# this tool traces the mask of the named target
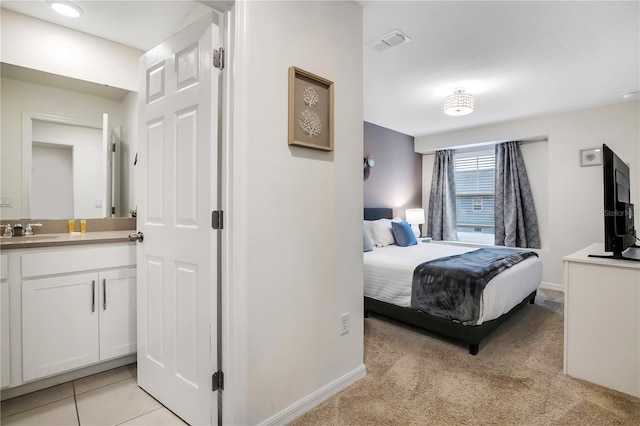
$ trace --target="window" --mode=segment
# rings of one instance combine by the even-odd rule
[[[493,244],[494,226],[494,199],[495,177],[495,162],[494,145],[477,149],[454,152],[454,173],[456,192],[457,229],[459,241],[476,242]]]

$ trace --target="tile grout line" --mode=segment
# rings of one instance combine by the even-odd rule
[[[86,390],[82,392],[76,393],[80,395],[91,392],[95,390],[103,388],[123,381],[131,379],[136,379],[136,376],[132,376],[121,379],[110,383],[104,384],[100,386]],[[73,381],[74,383],[74,395],[76,394],[75,392],[75,381]],[[88,376],[86,377],[90,377],[92,376]]]
[[[39,408],[45,407],[45,406],[57,403],[65,400],[70,398],[72,397],[67,396],[66,397],[52,401],[36,406],[23,410],[7,416],[0,419],[0,425],[1,425],[3,421],[12,417],[35,410]],[[75,394],[74,396],[74,403],[75,401]]]
[[[123,424],[151,413],[163,409],[161,408],[166,408],[163,406],[156,408],[146,413],[141,414],[132,418],[125,420],[124,421],[117,424],[114,426],[119,426]]]
[[[80,426],[81,426],[80,418],[79,415],[79,411],[78,406],[76,392],[75,387],[75,383],[76,382],[72,381],[73,393],[74,402],[76,413],[78,424]]]
[[[59,397],[59,398],[52,401],[46,402],[23,410],[7,416],[2,416],[0,411],[0,419],[13,416],[13,415],[36,408],[56,402],[64,399],[69,398],[69,396]],[[6,403],[8,401],[16,400],[38,392],[42,392],[60,386],[62,386],[67,383],[60,383],[62,384],[55,385],[48,388],[42,389],[38,391],[31,392],[3,400],[2,403]]]
[[[134,379],[137,383],[137,376],[130,369],[131,376],[118,380],[114,382],[105,384],[89,390],[79,393],[77,393],[75,382],[80,379],[71,380],[68,382],[62,383],[33,393],[45,391],[54,387],[65,385],[67,383],[71,384],[74,401],[78,423],[80,426],[80,421],[78,405],[77,396],[86,393],[130,379]],[[71,397],[69,396],[64,396],[57,399],[28,408],[14,413],[7,416],[1,417],[0,424],[2,423],[2,420],[46,406],[52,404],[59,402]],[[18,396],[11,398],[1,402],[9,401],[13,399],[19,399],[32,393]]]

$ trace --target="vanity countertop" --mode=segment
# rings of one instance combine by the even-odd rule
[[[70,233],[43,233],[30,236],[14,237],[0,237],[0,249],[4,250],[11,249],[38,248],[76,245],[97,244],[109,243],[128,242],[130,233],[135,232],[135,230],[118,230],[114,231],[108,231],[88,232],[82,233],[78,232]]]

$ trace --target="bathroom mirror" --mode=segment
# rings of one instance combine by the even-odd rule
[[[135,208],[130,189],[132,165],[131,146],[120,142],[123,126],[134,127],[135,119],[129,112],[137,97],[136,93],[2,63],[1,67],[2,87],[2,188],[0,213],[3,219],[35,218],[40,219],[117,217],[129,217],[129,210]]]
[[[22,211],[25,216],[36,218],[100,218],[118,216],[121,210],[119,168],[121,146],[117,135],[109,123],[108,114],[103,114],[103,123],[85,122],[65,117],[23,111],[22,167]]]

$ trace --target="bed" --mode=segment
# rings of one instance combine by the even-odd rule
[[[418,238],[418,244],[406,247],[390,244],[363,253],[364,273],[364,316],[374,313],[441,335],[468,345],[469,353],[474,355],[478,353],[480,342],[495,329],[507,320],[520,308],[529,303],[533,304],[537,289],[542,279],[542,264],[537,256],[531,256],[501,272],[487,282],[480,296],[479,312],[472,322],[463,322],[449,318],[443,318],[411,307],[412,291],[412,281],[416,267],[428,261],[475,251],[478,247],[472,247],[456,244],[446,244],[439,242],[422,242],[423,238]],[[365,209],[365,221],[373,221],[392,218],[392,210],[385,208]]]

